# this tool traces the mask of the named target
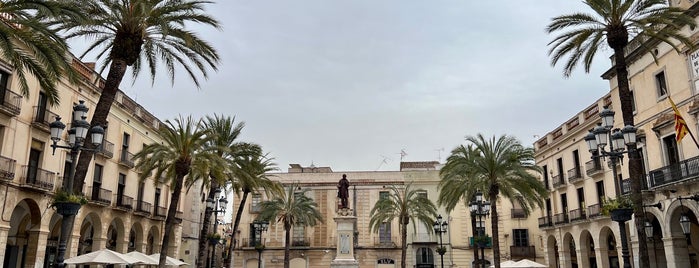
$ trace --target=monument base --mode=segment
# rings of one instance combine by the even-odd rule
[[[331,268],[358,268],[359,266],[359,262],[356,260],[350,260],[336,259],[332,261],[330,265]]]

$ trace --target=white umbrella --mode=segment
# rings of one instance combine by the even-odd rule
[[[548,266],[526,259],[524,259],[517,262],[516,263],[517,266],[513,266],[513,267],[526,268],[544,268]]]
[[[175,266],[188,265],[187,263],[183,262],[171,257],[167,256],[166,257],[166,265],[169,266]],[[159,261],[160,257],[160,254],[158,253],[154,254],[148,256],[155,259]]]
[[[506,260],[508,261],[505,261],[500,264],[501,266],[501,268],[510,268],[519,267],[521,266],[516,266],[517,264],[517,262],[510,260]]]
[[[158,265],[158,260],[151,257],[143,253],[136,251],[132,251],[125,254],[126,255],[140,260],[140,264],[149,265]]]
[[[64,262],[67,264],[135,264],[141,262],[137,259],[117,252],[112,251],[108,249],[102,249],[97,251],[81,255],[71,258],[65,260]]]

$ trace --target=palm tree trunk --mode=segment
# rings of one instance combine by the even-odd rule
[[[641,158],[635,144],[627,147],[629,154],[629,168],[631,192],[631,199],[634,205],[634,221],[638,237],[640,268],[648,268],[650,264],[648,255],[647,238],[644,230],[644,222],[645,216],[643,212],[643,202],[641,193],[642,185],[642,181],[645,177],[643,173],[642,162]],[[615,62],[615,68],[619,92],[620,101],[623,119],[625,125],[634,125],[633,106],[633,98],[629,88],[628,73],[623,47],[618,48],[614,48]],[[615,173],[613,178],[617,180]]]
[[[402,227],[401,230],[401,268],[406,268],[407,242],[407,228],[408,222],[401,218],[401,222],[400,223]]]
[[[180,198],[182,189],[183,180],[185,175],[183,174],[177,174],[175,184],[173,188],[170,203],[168,210],[163,237],[162,246],[161,246],[159,263],[158,268],[165,268],[166,262],[167,252],[170,242],[170,233],[174,233],[174,229],[177,223],[175,218],[176,212]]]
[[[291,234],[291,225],[285,225],[285,239],[284,258],[284,268],[289,268],[290,266],[290,254]]]
[[[202,220],[202,226],[200,232],[198,244],[198,248],[197,267],[204,268],[206,264],[205,259],[206,259],[207,245],[208,245],[207,240],[207,236],[209,232],[209,227],[211,220],[211,215],[213,214],[212,210],[206,208],[205,211],[204,216]],[[219,186],[213,181],[212,184],[206,197],[210,197],[215,194],[215,190]]]
[[[498,190],[496,185],[490,191],[489,195],[489,199],[491,203],[491,221],[492,237],[492,241],[493,261],[495,268],[500,268],[500,256],[499,239],[498,222],[497,201]]]
[[[119,86],[125,74],[127,67],[126,61],[119,59],[112,59],[108,75],[101,93],[92,118],[91,123],[92,126],[99,125],[106,128],[107,118],[116,95],[119,89]],[[73,192],[78,193],[82,192],[84,181],[93,156],[94,152],[87,150],[80,151],[80,156],[76,167],[73,185]],[[90,134],[91,128],[84,142],[84,147],[89,148],[93,148]]]
[[[236,242],[237,237],[236,237],[241,218],[246,202],[248,195],[250,191],[243,190],[243,193],[239,207],[237,211],[232,231],[231,239],[232,239],[230,244],[229,245],[228,254],[229,258],[232,258],[235,247],[234,246]]]

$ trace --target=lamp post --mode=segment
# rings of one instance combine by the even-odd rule
[[[50,130],[50,138],[52,142],[51,146],[54,154],[57,148],[69,149],[70,153],[71,165],[69,170],[70,174],[63,182],[63,190],[68,194],[73,194],[73,183],[78,155],[80,151],[94,151],[94,149],[85,148],[83,143],[88,133],[91,132],[92,144],[95,148],[101,146],[105,131],[101,126],[95,125],[90,130],[90,123],[86,121],[88,108],[84,104],[83,100],[73,107],[73,114],[71,128],[68,132],[69,136],[68,145],[59,145],[58,141],[62,140],[62,132],[67,126],[60,121],[61,118],[57,116],[55,121],[49,124]],[[59,268],[65,267],[64,260],[67,246],[67,242],[72,232],[74,219],[81,205],[78,203],[62,203],[60,204],[54,204],[57,210],[58,214],[62,215],[61,234],[60,236],[56,261]]]
[[[216,200],[210,197],[206,199],[207,205],[207,209],[211,211],[214,216],[214,229],[213,233],[216,234],[218,231],[218,213],[225,214],[226,207],[228,202],[225,196],[221,196],[220,199]],[[218,239],[216,239],[215,243],[211,243],[212,249],[212,256],[210,264],[210,268],[215,268],[216,253],[216,244],[218,243]],[[215,198],[219,198],[220,192],[221,194],[221,188],[215,190],[215,195],[214,193]],[[219,209],[216,211],[217,204]],[[209,242],[214,242],[213,240]]]
[[[261,237],[262,233],[263,232],[267,231],[269,225],[269,221],[261,221],[255,220],[253,223],[253,227],[255,234],[256,239],[255,248],[257,250],[258,254],[258,268],[261,268],[261,255],[264,248]]]
[[[677,197],[680,202],[680,206],[683,207],[683,211],[681,215],[680,216],[679,221],[682,231],[685,236],[686,239],[689,240],[691,239],[691,223],[690,219],[688,215],[685,211],[684,207],[682,204],[682,200],[692,200],[696,202],[699,202],[699,195],[695,194],[695,195],[687,197]]]
[[[491,205],[489,201],[483,201],[483,195],[479,190],[475,195],[475,200],[469,203],[469,207],[470,211],[473,215],[477,216],[479,223],[482,222],[483,217],[485,217],[489,215]],[[486,268],[485,259],[485,255],[484,250],[487,244],[485,232],[485,227],[483,223],[483,232],[478,234],[478,245],[481,250],[481,257],[479,261],[482,268]],[[476,238],[475,229],[474,231],[474,241]]]
[[[584,138],[592,155],[592,159],[608,157],[612,165],[613,177],[616,197],[620,196],[621,190],[616,166],[618,161],[622,159],[624,154],[628,154],[631,150],[624,150],[628,146],[636,145],[636,127],[628,125],[621,129],[616,129],[612,130],[614,122],[614,116],[615,112],[606,107],[598,114],[602,118],[602,122],[588,133]],[[625,222],[631,219],[633,209],[616,209],[616,211],[612,210],[611,220],[618,222],[620,232],[622,247],[622,258],[624,262],[624,268],[631,268],[626,232]],[[608,142],[610,146],[608,151],[605,149]]]
[[[438,251],[441,261],[441,268],[444,268],[444,261],[443,257],[446,251],[446,249],[443,245],[442,234],[447,232],[447,228],[448,224],[446,221],[442,221],[442,216],[440,215],[439,214],[436,220],[433,225],[434,231],[439,235],[439,239],[440,247]]]

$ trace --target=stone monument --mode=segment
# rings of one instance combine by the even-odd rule
[[[338,198],[340,202],[337,207],[337,214],[334,218],[337,226],[337,243],[336,256],[329,266],[332,268],[356,268],[360,266],[354,255],[354,228],[357,219],[349,205],[348,201],[349,193],[349,182],[346,177],[346,174],[342,174],[342,178],[338,183]]]

